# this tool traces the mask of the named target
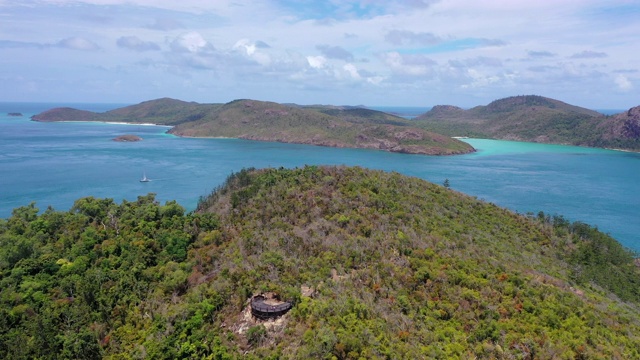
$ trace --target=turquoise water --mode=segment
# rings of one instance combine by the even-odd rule
[[[180,138],[165,134],[166,127],[131,125],[88,123],[40,123],[29,121],[29,116],[52,105],[39,105],[3,104],[0,109],[0,217],[9,217],[12,209],[34,201],[42,211],[50,205],[59,210],[66,210],[80,197],[91,196],[133,200],[139,195],[154,191],[160,201],[175,200],[190,210],[195,207],[198,199],[222,183],[231,172],[247,167],[294,167],[309,164],[346,164],[399,172],[441,184],[448,178],[453,189],[475,196],[522,213],[543,211],[592,224],[611,234],[627,246],[640,251],[638,208],[640,204],[640,154],[579,147],[474,139],[465,140],[479,150],[473,154],[449,157],[434,157],[390,153],[370,150],[329,148],[301,145],[226,139],[194,139]],[[123,134],[134,134],[144,138],[142,142],[128,143],[115,142],[110,139]],[[6,112],[23,112],[24,117],[8,117]],[[140,184],[143,172],[154,181]],[[101,108],[88,106],[84,108],[103,111],[109,108],[106,104]]]

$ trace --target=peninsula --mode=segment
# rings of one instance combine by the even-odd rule
[[[509,97],[494,101],[485,106],[479,106],[466,110],[452,105],[437,105],[428,112],[416,118],[416,125],[428,130],[451,136],[462,136],[547,143],[561,144],[640,151],[640,106],[632,108],[625,112],[610,116],[591,110],[568,104],[557,100],[535,95]]]
[[[253,140],[305,144],[334,147],[374,149],[400,153],[434,155],[448,155],[469,153],[475,150],[467,143],[417,127],[412,121],[391,114],[359,107],[319,106],[303,106],[251,100],[237,100],[224,104],[203,104],[163,98],[100,113],[70,108],[55,108],[33,116],[32,121],[89,121],[143,123],[150,123],[173,126],[168,133],[186,137],[226,137]]]

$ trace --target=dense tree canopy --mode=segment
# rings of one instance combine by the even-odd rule
[[[326,359],[517,358],[521,359],[640,358],[639,273],[633,254],[605,234],[583,223],[571,223],[560,216],[516,214],[444,187],[398,174],[344,167],[307,167],[299,169],[244,170],[231,175],[226,183],[201,200],[197,212],[187,213],[177,202],[157,203],[153,194],[117,204],[110,199],[82,198],[67,213],[48,209],[40,214],[34,203],[14,210],[11,217],[0,222],[0,357],[8,359],[110,358],[115,359],[162,358],[232,359],[237,358],[315,358]],[[272,291],[295,305],[279,322],[250,320],[245,310],[252,294]]]

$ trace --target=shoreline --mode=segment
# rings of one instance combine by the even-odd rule
[[[171,133],[169,131],[175,126],[165,125],[161,125],[150,123],[136,123],[107,121],[95,121],[87,120],[75,121],[71,120],[49,121],[40,121],[31,119],[32,121],[53,123],[57,122],[72,123],[97,123],[109,125],[131,125],[154,126],[168,128],[165,134],[182,138],[199,139],[220,139],[258,141],[266,141],[284,143],[328,147],[337,147],[335,146],[331,146],[318,144],[295,142],[288,142],[277,140],[264,140],[240,138],[236,137],[214,136],[189,136]],[[394,151],[386,149],[352,146],[336,146],[342,148],[361,149],[365,149],[383,151],[393,153],[413,155],[434,156],[450,156],[465,155],[475,153],[479,150],[473,148],[467,152],[451,153],[440,153],[436,154],[416,152],[412,152]]]
[[[33,120],[31,121],[43,122],[56,123],[54,122],[69,123],[97,123],[104,124],[125,125],[129,125],[150,126],[165,127],[169,128],[173,128],[175,126],[169,125],[165,125],[150,123],[142,123],[122,122],[100,121],[83,120],[77,121],[71,120],[49,121],[45,121]]]
[[[217,136],[188,136],[169,133],[169,130],[176,126],[170,125],[165,125],[150,123],[114,122],[116,121],[97,121],[85,120],[77,121],[71,120],[49,121],[41,121],[31,119],[31,121],[44,122],[82,123],[98,123],[102,124],[152,126],[167,128],[166,134],[182,138],[201,139],[225,139],[248,140],[253,140],[235,137]],[[509,141],[525,143],[540,144],[566,146],[572,146],[584,148],[598,149],[635,154],[640,154],[640,150],[631,150],[615,148],[599,147],[595,147],[580,145],[555,143],[537,142],[517,140],[497,139],[486,138],[485,140],[492,140]],[[475,153],[479,150],[474,148],[473,151],[467,153],[435,155],[414,153],[406,153],[409,154],[435,156],[462,155]],[[482,140],[485,138],[476,138],[465,136],[451,136],[451,138],[463,141],[468,139],[471,140]],[[356,149],[370,149],[365,147],[349,147]],[[308,144],[308,145],[323,146],[325,145]],[[292,144],[303,144],[305,143],[300,143],[292,142]],[[376,150],[388,151],[389,150],[377,149],[373,149]],[[276,142],[281,142],[283,141],[270,140]],[[257,141],[264,141],[262,140],[254,140]]]

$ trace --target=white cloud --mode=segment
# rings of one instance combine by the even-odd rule
[[[58,41],[57,46],[64,48],[76,50],[89,51],[94,51],[100,49],[98,45],[91,41],[87,39],[79,37],[71,37]]]
[[[201,53],[214,51],[213,45],[206,41],[200,33],[196,32],[190,32],[181,35],[176,38],[171,44],[171,48],[173,51],[180,52]]]
[[[462,103],[473,90],[482,87],[482,94],[473,95],[489,100],[522,93],[547,95],[579,93],[580,105],[623,108],[638,105],[632,90],[640,68],[632,49],[640,48],[640,24],[632,18],[640,9],[640,5],[626,0],[566,0],[530,2],[495,0],[388,1],[358,0],[296,3],[265,0],[174,1],[170,0],[33,0],[27,3],[2,1],[2,33],[0,39],[1,77],[15,74],[37,85],[43,95],[48,96],[47,85],[53,71],[76,84],[87,84],[58,94],[71,100],[86,94],[100,94],[82,101],[131,101],[126,93],[91,88],[85,79],[104,76],[128,89],[147,87],[151,79],[158,84],[152,88],[158,96],[168,96],[187,79],[190,85],[182,87],[180,98],[202,101],[202,93],[192,89],[237,89],[237,96],[249,98],[277,93],[263,90],[274,86],[285,102],[326,103],[340,93],[349,103],[347,90],[357,85],[359,90],[351,95],[360,103],[372,103],[381,98],[386,104],[421,105],[440,97],[453,104],[469,107],[478,103]],[[38,96],[30,93],[0,89],[0,97],[10,100]],[[615,87],[620,91],[603,94],[600,89]],[[46,66],[39,60],[47,56]]]
[[[631,81],[625,76],[621,74],[620,74],[615,77],[615,82],[619,89],[623,91],[629,91],[633,89],[633,85]]]
[[[479,71],[475,69],[468,69],[467,74],[472,81],[469,83],[462,86],[464,88],[475,88],[484,87],[501,81],[501,77],[497,75],[493,74],[486,74]]]
[[[586,50],[579,53],[574,54],[570,57],[576,59],[589,59],[606,58],[607,54],[603,52],[599,52],[587,50]]]
[[[116,42],[117,46],[128,49],[136,51],[147,51],[160,50],[160,47],[156,44],[152,42],[148,41],[144,41],[136,36],[124,36],[119,38]]]
[[[238,41],[237,41],[235,45],[232,47],[235,49],[243,49],[246,53],[247,55],[251,55],[255,52],[256,48],[255,44],[251,42],[247,39],[242,39]]]
[[[324,56],[329,59],[338,59],[347,61],[351,61],[355,58],[352,53],[339,46],[319,45],[315,47],[320,51],[321,51]]]
[[[167,31],[184,28],[184,25],[180,21],[173,19],[168,18],[164,18],[160,19],[156,18],[153,23],[149,24],[147,27],[151,29],[159,30],[163,31]]]
[[[436,44],[442,41],[442,39],[432,33],[424,32],[416,32],[405,30],[390,30],[385,36],[385,40],[392,44],[397,45],[412,44],[427,45],[431,45]]]
[[[261,50],[269,49],[271,47],[264,42],[261,41],[253,42],[247,39],[241,39],[234,44],[233,49],[239,51],[246,56],[251,59],[255,61],[259,64],[265,66],[272,64],[272,60],[271,56],[267,53]]]
[[[317,69],[321,69],[324,68],[327,62],[326,58],[322,56],[307,56],[306,58],[310,67]]]
[[[554,57],[557,55],[553,53],[548,51],[528,51],[527,53],[530,58],[547,58]]]
[[[386,65],[395,73],[404,75],[421,76],[432,74],[434,68],[437,63],[433,60],[425,55],[405,54],[401,54],[397,52],[388,52],[381,55],[381,57]]]
[[[358,74],[358,70],[354,64],[348,63],[343,66],[343,69],[354,79],[361,79],[361,77],[359,73]]]

